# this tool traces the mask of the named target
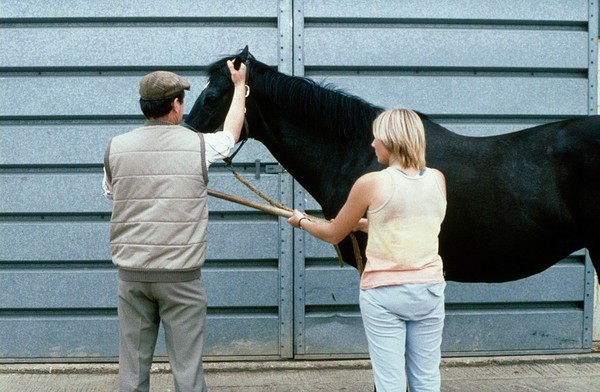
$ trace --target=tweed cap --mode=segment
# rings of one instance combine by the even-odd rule
[[[139,90],[141,99],[146,100],[160,100],[173,98],[178,95],[181,91],[190,89],[190,83],[178,75],[174,73],[166,71],[155,71],[143,77],[140,82],[140,86]]]

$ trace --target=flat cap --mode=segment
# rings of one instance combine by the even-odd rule
[[[144,100],[160,100],[173,98],[178,95],[181,91],[190,89],[190,83],[178,75],[174,73],[166,71],[156,71],[146,75],[141,79],[139,91],[140,93],[140,98]]]

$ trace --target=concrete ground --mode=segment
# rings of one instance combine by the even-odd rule
[[[444,358],[442,364],[442,391],[470,392],[537,391],[584,392],[600,392],[600,353],[585,354],[529,356],[459,358]],[[207,383],[211,392],[285,392],[326,391],[369,392],[373,390],[372,377],[369,360],[344,360],[320,361],[221,362],[209,362],[205,363]],[[62,391],[101,392],[118,390],[117,364],[0,364],[0,392],[55,392]],[[156,392],[174,391],[173,383],[168,364],[160,363],[153,366],[151,378],[151,391]]]

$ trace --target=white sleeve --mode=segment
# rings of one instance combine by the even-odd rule
[[[111,184],[108,183],[108,181],[105,168],[103,168],[104,175],[103,180],[102,187],[104,192],[104,196],[108,199],[113,199],[112,191],[112,187]]]
[[[207,167],[214,162],[226,158],[235,144],[232,133],[221,131],[220,132],[204,134],[205,146],[205,156]]]

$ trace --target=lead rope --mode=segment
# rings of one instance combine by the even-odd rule
[[[360,277],[364,271],[364,265],[358,242],[354,233],[350,233],[350,237],[352,242],[353,248],[356,264],[356,268],[358,269],[359,275]],[[342,262],[341,257],[340,259],[339,258],[341,264]]]
[[[291,212],[294,210],[270,198],[261,192],[250,184],[245,180],[235,171],[230,164],[229,167],[233,174],[235,178],[239,181],[254,193],[261,198],[266,201],[271,205],[282,209]]]
[[[233,168],[231,164],[228,165],[234,176],[234,177],[249,189],[258,196],[273,206],[287,211],[292,212],[292,209],[270,198],[261,192],[241,177]],[[357,269],[361,276],[364,270],[364,265],[358,242],[354,233],[350,233],[349,236],[351,240]],[[338,245],[333,245],[337,255],[340,268],[342,268],[344,264],[342,255]],[[328,220],[313,216],[309,218],[319,221],[328,222]]]

